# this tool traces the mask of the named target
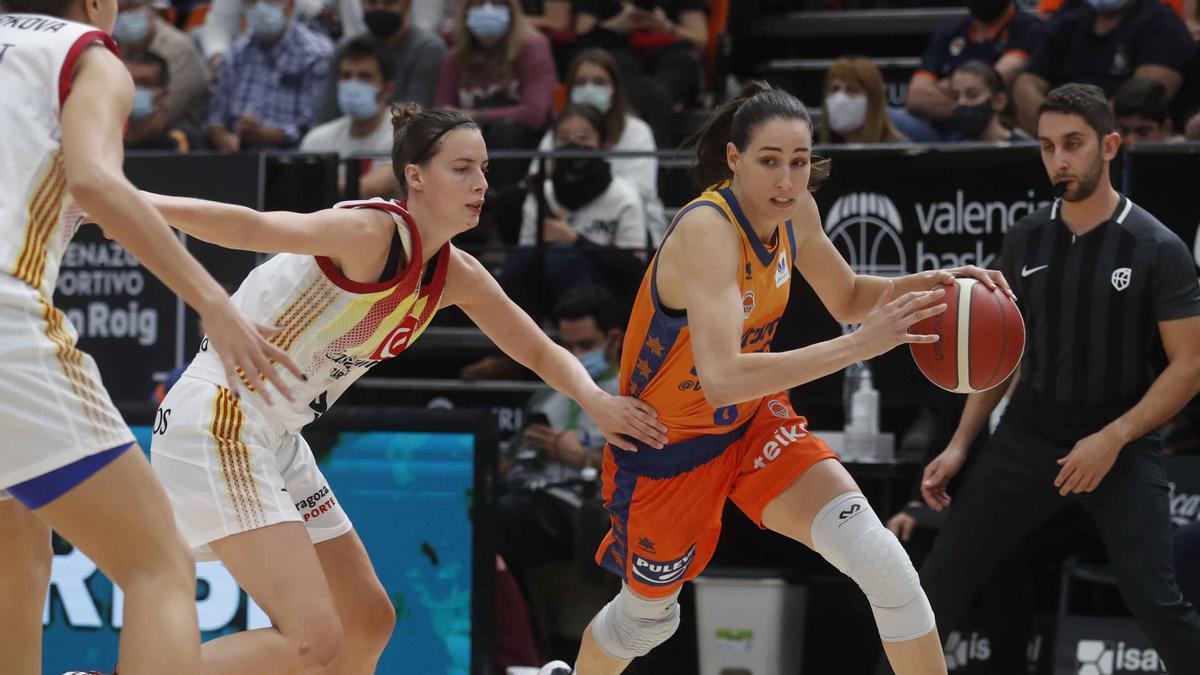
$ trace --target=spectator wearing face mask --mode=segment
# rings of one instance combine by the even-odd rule
[[[205,22],[199,33],[199,42],[211,75],[216,78],[221,62],[242,31],[244,0],[212,0],[205,18]],[[295,0],[297,17],[316,23],[319,16],[327,16],[338,26],[335,34],[350,36],[361,34],[366,30],[364,19],[364,3],[360,0]]]
[[[528,25],[518,0],[465,0],[457,10],[454,22],[454,46],[443,61],[436,100],[437,105],[455,107],[465,110],[480,126],[490,149],[533,149],[550,119],[557,76],[547,39]],[[525,161],[492,162],[489,182],[494,187],[514,186],[522,177]]]
[[[910,81],[906,106],[910,113],[935,123],[950,120],[957,103],[950,86],[950,76],[961,65],[969,61],[981,61],[994,67],[999,74],[1006,91],[1027,63],[1043,32],[1043,24],[1038,18],[1021,10],[1010,0],[966,0],[970,16],[942,27],[931,37],[923,56],[921,66]]]
[[[628,101],[626,87],[614,59],[605,51],[598,49],[588,49],[579,53],[571,62],[567,71],[568,100],[573,104],[591,105],[602,113],[605,129],[605,138],[614,140],[604,148],[619,152],[628,151],[654,152],[657,148],[651,129],[642,119],[634,114]],[[656,241],[660,239],[666,225],[662,203],[658,195],[658,161],[655,155],[633,157],[614,157],[609,160],[613,175],[624,179],[637,188],[646,210],[647,225]],[[548,130],[537,149],[548,152],[554,145],[554,130]],[[530,171],[536,171],[536,161]]]
[[[618,376],[623,325],[619,304],[609,291],[600,286],[584,284],[564,292],[554,307],[553,315],[560,342],[577,357],[599,387],[605,391],[615,395],[618,389]],[[545,476],[549,481],[578,476],[578,470],[586,466],[599,467],[605,441],[594,421],[569,398],[554,390],[547,394],[535,396],[529,407],[529,411],[545,414],[546,424],[529,424],[522,436],[522,445],[540,451],[555,473]]]
[[[244,5],[248,34],[239,38],[221,64],[217,82],[210,105],[208,124],[209,137],[214,147],[227,152],[256,148],[290,148],[296,146],[315,119],[315,106],[325,85],[332,48],[330,41],[294,18],[294,0],[255,0]]]
[[[708,22],[709,4],[707,0],[647,0],[636,2],[620,0],[573,0],[576,32],[580,46],[602,48],[614,55],[626,76],[632,78],[643,75],[652,78],[667,91],[675,108],[695,105],[703,76],[702,54],[706,50],[709,37]]]
[[[860,57],[844,57],[836,60],[826,73],[819,139],[821,143],[867,143],[900,142],[908,140],[896,127],[889,117],[882,77],[877,67],[868,59]]]
[[[149,0],[121,0],[112,33],[124,56],[132,56],[151,52],[166,60],[171,75],[161,107],[167,118],[172,120],[187,116],[190,122],[197,124],[203,123],[203,111],[207,109],[208,86],[209,78],[203,60],[189,37],[159,16]]]
[[[411,22],[411,0],[362,0],[366,31],[346,38],[332,60],[335,69],[349,41],[367,38],[373,40],[380,50],[383,58],[391,64],[393,86],[387,102],[416,102],[426,107],[432,105],[437,90],[439,73],[447,51],[445,42],[435,33]],[[339,116],[337,82],[331,77],[318,110],[318,119],[324,122]]]
[[[1136,78],[1131,78],[1122,84],[1117,90],[1113,98],[1113,107],[1119,132],[1125,142],[1132,144],[1141,143],[1181,142],[1182,137],[1173,134],[1170,100],[1164,87],[1159,81]]]
[[[644,264],[641,259],[650,241],[639,193],[631,183],[612,174],[608,161],[600,157],[556,159],[548,163],[546,178],[530,177],[530,191],[524,202],[518,247],[510,252],[501,271],[500,281],[516,302],[537,318],[543,317],[561,291],[583,284],[600,283],[622,297],[635,291]],[[554,150],[601,150],[607,139],[602,115],[592,106],[572,104],[564,108],[554,124]],[[540,226],[543,247],[540,252],[536,247],[539,233],[539,199],[545,216]],[[543,276],[536,278],[539,268]]]
[[[185,118],[172,116],[167,109],[171,76],[168,61],[154,52],[140,51],[124,55],[123,60],[135,87],[123,146],[128,150],[164,151],[186,153],[200,142],[198,130]]]
[[[392,63],[372,40],[362,36],[343,45],[336,67],[336,95],[342,116],[314,128],[306,134],[300,145],[300,152],[336,153],[343,158],[361,156],[360,169],[364,173],[357,197],[389,196],[393,193],[397,184],[395,178],[380,180],[378,171],[373,170],[373,165],[380,164],[387,174],[391,174],[389,161],[375,162],[365,156],[389,156],[393,143],[392,125],[387,117],[389,100],[394,86]]]
[[[1010,128],[1004,122],[1003,115],[1008,106],[1009,98],[1000,75],[993,67],[982,61],[968,61],[958,67],[949,80],[951,92],[955,99],[955,105],[949,124],[961,140],[990,142],[1003,141],[1016,141],[1030,138],[1027,134]]]
[[[1051,88],[1067,83],[1098,85],[1110,98],[1122,82],[1132,77],[1158,80],[1172,99],[1183,82],[1183,74],[1191,64],[1196,50],[1196,45],[1182,19],[1160,0],[1087,0],[1085,4],[1061,10],[1049,20],[1044,37],[1035,50],[1027,68],[1018,78],[1013,88],[1019,125],[1031,134],[1036,132],[1037,111]]]

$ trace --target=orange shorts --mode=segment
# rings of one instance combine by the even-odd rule
[[[597,563],[621,577],[637,595],[649,598],[667,597],[685,582],[701,573],[711,559],[718,540],[724,503],[728,497],[761,528],[764,507],[818,461],[838,458],[825,443],[808,432],[806,419],[796,415],[784,393],[765,399],[750,421],[724,434],[702,436],[672,443],[658,450],[643,446],[636,454],[606,447],[603,471],[603,495],[612,526],[596,554]]]

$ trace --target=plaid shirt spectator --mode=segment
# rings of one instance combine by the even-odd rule
[[[276,45],[266,47],[249,34],[240,37],[221,63],[216,86],[212,97],[207,126],[211,128],[220,125],[231,131],[235,130],[238,118],[247,113],[253,115],[262,126],[279,128],[286,138],[288,147],[297,145],[316,117],[315,109],[324,88],[333,48],[329,39],[315,32],[296,20],[291,20],[285,33]]]

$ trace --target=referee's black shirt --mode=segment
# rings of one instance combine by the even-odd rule
[[[1152,351],[1159,338],[1157,322],[1200,315],[1200,285],[1190,252],[1181,240],[1156,218],[1123,195],[1111,218],[1077,238],[1062,221],[1059,201],[1020,220],[1007,232],[998,266],[1017,294],[1026,325],[1026,343],[1019,384],[1008,409],[1014,420],[1062,443],[1071,443],[1102,428],[1138,402],[1156,378],[1151,363]]]

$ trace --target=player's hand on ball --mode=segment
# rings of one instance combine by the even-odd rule
[[[278,333],[279,329],[253,323],[238,312],[231,302],[227,301],[201,314],[201,320],[209,341],[224,365],[230,389],[235,391],[239,382],[260,395],[270,404],[272,400],[265,384],[267,380],[288,402],[295,402],[279,371],[274,367],[276,363],[281,364],[298,379],[307,379],[285,351],[268,342],[268,338]]]
[[[951,447],[945,450],[926,466],[923,474],[921,486],[921,493],[927,505],[932,509],[939,512],[950,505],[951,498],[946,491],[948,484],[961,468],[965,460],[966,454],[963,450]]]
[[[996,270],[988,270],[972,265],[935,271],[935,277],[937,284],[952,284],[955,278],[974,278],[985,284],[990,291],[1000,287],[1013,301],[1017,299],[1009,284],[1000,271]]]
[[[927,291],[916,291],[907,293],[893,300],[894,285],[889,279],[876,304],[860,327],[853,335],[864,353],[860,360],[872,358],[888,351],[898,345],[906,343],[928,343],[937,341],[939,336],[914,334],[909,332],[910,327],[927,318],[944,312],[948,306],[944,303],[930,306],[945,294],[944,288],[940,287]]]
[[[1114,464],[1123,445],[1119,439],[1109,432],[1103,430],[1079,440],[1069,454],[1056,461],[1062,468],[1053,483],[1061,495],[1085,493],[1095,490]]]
[[[628,439],[635,439],[654,448],[662,448],[667,442],[667,426],[657,420],[657,412],[648,404],[638,399],[630,397],[618,397],[603,393],[598,398],[583,407],[596,423],[610,445],[631,452],[637,452],[637,446]]]

